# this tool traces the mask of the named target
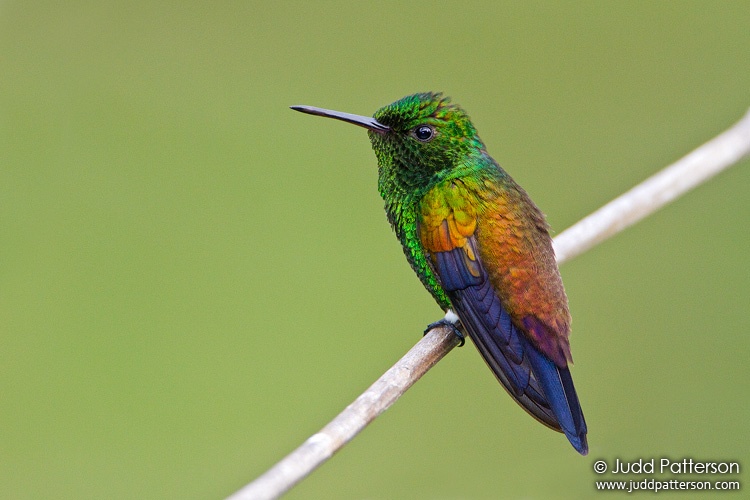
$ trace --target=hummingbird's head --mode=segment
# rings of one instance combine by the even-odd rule
[[[379,184],[384,196],[395,191],[403,193],[412,193],[421,191],[448,175],[455,169],[470,166],[472,156],[483,153],[484,146],[468,116],[458,105],[451,104],[450,99],[439,93],[428,92],[407,96],[378,110],[373,118],[309,106],[292,106],[293,109],[304,113],[332,118],[354,124],[367,129],[379,164]]]
[[[465,164],[470,156],[483,150],[484,146],[468,116],[462,108],[450,102],[450,98],[431,92],[411,95],[403,98],[378,110],[374,115],[374,119],[379,123],[386,126],[388,130],[382,131],[371,129],[368,133],[381,167],[395,167],[403,177],[414,178],[415,183],[422,184],[437,173],[446,172]]]

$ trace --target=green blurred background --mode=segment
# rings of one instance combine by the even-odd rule
[[[289,104],[309,104],[369,115],[381,106],[414,91],[445,90],[470,113],[492,155],[527,189],[558,232],[734,123],[750,105],[750,5],[746,2],[478,2],[474,3],[386,2],[255,3],[251,2],[3,2],[0,9],[0,498],[221,498],[257,476],[330,420],[420,338],[422,328],[442,314],[412,274],[384,217],[376,185],[376,162],[363,129],[291,112]],[[471,345],[453,352],[375,423],[292,492],[288,498],[595,498],[593,461],[663,457],[750,462],[750,367],[749,164],[745,161],[650,218],[562,267],[574,319],[574,376],[589,425],[591,454],[580,458],[565,440],[528,417],[502,390]]]

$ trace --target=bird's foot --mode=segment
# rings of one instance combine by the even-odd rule
[[[459,319],[457,315],[450,310],[449,309],[444,318],[430,324],[426,328],[423,335],[425,335],[434,328],[444,326],[448,327],[459,339],[460,343],[458,347],[462,347],[465,343],[465,335],[459,330]]]

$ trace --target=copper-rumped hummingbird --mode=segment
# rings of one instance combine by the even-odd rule
[[[378,161],[378,185],[388,219],[413,270],[447,315],[437,323],[450,325],[459,336],[466,331],[501,384],[520,406],[546,426],[564,433],[578,453],[588,454],[587,427],[567,363],[572,362],[569,341],[571,318],[546,219],[527,194],[489,154],[465,111],[440,94],[430,92],[407,96],[378,110],[372,118],[307,106],[291,106],[294,110],[344,121],[366,128]]]

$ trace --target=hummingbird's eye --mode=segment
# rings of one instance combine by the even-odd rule
[[[422,125],[414,129],[414,135],[419,141],[424,142],[429,142],[434,136],[434,129],[431,127],[426,125]]]

